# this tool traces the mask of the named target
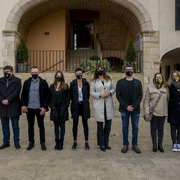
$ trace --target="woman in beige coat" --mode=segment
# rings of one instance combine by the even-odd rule
[[[161,92],[162,94],[162,95],[156,107],[154,108],[153,115],[151,122],[150,121],[151,127],[151,134],[153,146],[153,152],[157,152],[157,146],[156,133],[158,130],[158,149],[160,152],[164,152],[164,150],[162,146],[164,130],[165,117],[168,115],[168,103],[169,93],[167,85],[165,84],[163,76],[159,73],[157,73],[154,75],[153,82],[147,87],[146,94],[144,99],[144,103],[145,115],[148,119],[149,115],[149,107],[154,107],[158,98]]]
[[[110,76],[106,75],[105,69],[103,65],[98,65],[96,69],[95,70],[94,77],[91,83],[90,94],[93,98],[93,105],[94,115],[97,122],[97,143],[102,151],[106,151],[106,149],[112,149],[110,148],[112,147],[108,146],[110,130],[111,130],[111,121],[114,117],[114,109],[112,95],[113,95],[115,91],[115,87],[113,82]],[[103,123],[105,123],[105,127],[103,129]]]

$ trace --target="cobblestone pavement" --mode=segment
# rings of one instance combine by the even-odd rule
[[[84,148],[84,138],[82,124],[80,118],[78,137],[78,147],[75,152],[71,150],[73,142],[72,133],[72,119],[66,123],[66,130],[64,148],[61,152],[54,149],[55,144],[54,135],[53,122],[50,121],[47,113],[45,120],[47,151],[41,151],[39,141],[39,134],[36,121],[35,128],[35,146],[31,151],[27,151],[26,148],[28,144],[27,125],[26,117],[23,115],[20,120],[20,139],[21,149],[17,151],[14,147],[12,133],[11,134],[11,145],[10,147],[0,151],[0,180],[17,180],[21,179],[28,180],[87,180],[129,180],[133,179],[142,180],[154,180],[158,179],[169,180],[180,179],[180,152],[171,152],[171,142],[169,125],[166,121],[165,128],[164,141],[163,146],[166,152],[162,153],[158,152],[153,154],[149,128],[150,130],[149,123],[146,123],[141,117],[139,125],[139,147],[143,153],[137,154],[132,151],[130,146],[129,150],[126,154],[122,154],[120,151],[122,147],[122,126],[120,117],[115,118],[112,123],[112,127],[109,144],[113,149],[102,152],[96,144],[96,130],[97,126],[94,118],[89,119],[89,127],[90,133],[89,138],[90,150],[86,151]],[[0,126],[0,142],[2,142],[2,130]],[[130,128],[130,134],[129,139],[131,143],[131,125]]]

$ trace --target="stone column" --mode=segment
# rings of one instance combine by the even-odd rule
[[[160,62],[160,58],[159,41],[159,32],[155,31],[150,31],[152,32],[143,32],[141,35],[141,49],[143,52],[143,62],[142,62],[144,78],[144,93],[146,90],[147,86],[151,83],[155,73],[159,72]]]
[[[19,41],[20,33],[19,33],[16,31],[3,31],[3,37],[2,39],[5,44],[2,55],[3,55],[3,67],[7,65],[9,65],[13,66],[15,72],[16,68],[16,63],[15,52],[17,49]]]

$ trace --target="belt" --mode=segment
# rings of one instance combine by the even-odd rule
[[[82,101],[78,101],[78,104],[82,104],[84,102]]]

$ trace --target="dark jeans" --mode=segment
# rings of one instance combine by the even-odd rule
[[[103,129],[103,122],[97,122],[97,143],[99,146],[103,146],[107,147],[109,143],[109,137],[111,129],[111,124],[112,120],[107,120],[107,118],[105,118],[105,125]]]
[[[65,122],[54,122],[54,127],[55,137],[55,141],[58,141],[60,139],[63,141],[64,141],[65,129]],[[60,135],[60,138],[59,137]]]
[[[158,144],[162,144],[163,142],[164,129],[165,117],[163,117],[153,116],[153,117],[150,124],[151,124],[151,132],[152,142],[153,144],[157,144],[156,132],[158,131]]]
[[[180,144],[180,125],[169,124],[171,125],[171,137],[174,145],[175,144],[177,144],[175,143]]]
[[[16,117],[1,117],[2,128],[3,132],[3,142],[6,144],[10,144],[10,134],[9,119],[11,118],[11,122],[13,130],[14,139],[14,143],[19,143],[20,139],[19,138],[19,116]]]
[[[133,147],[135,145],[137,145],[138,135],[138,126],[139,118],[139,114],[134,114],[134,112],[125,112],[127,113],[121,112],[122,123],[123,139],[123,145],[129,145],[128,137],[129,133],[129,117],[131,116],[132,132],[132,143]]]
[[[44,120],[44,115],[41,116],[40,114],[40,110],[38,109],[28,109],[28,112],[26,113],[28,122],[28,128],[29,142],[33,143],[35,142],[34,139],[34,130],[35,117],[36,115],[37,119],[39,129],[40,143],[44,143],[45,141],[45,135]]]

